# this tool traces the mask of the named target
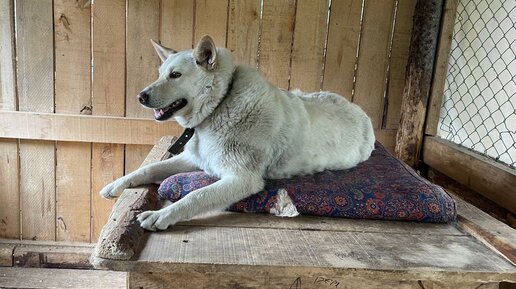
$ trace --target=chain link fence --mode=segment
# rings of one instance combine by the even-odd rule
[[[460,0],[455,23],[453,37],[439,126],[439,136],[490,157],[511,167],[516,168],[516,10],[516,1],[492,0]]]

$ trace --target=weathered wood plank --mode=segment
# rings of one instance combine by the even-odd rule
[[[16,46],[18,70],[17,83],[19,106],[20,111],[54,112],[54,74],[53,25],[53,6],[51,0],[34,1],[24,0],[17,0],[16,4],[17,36]],[[55,148],[53,142],[35,141],[29,141],[21,140],[19,148],[20,160],[20,191],[22,218],[22,237],[26,239],[44,239],[55,240]]]
[[[126,283],[127,273],[121,272],[86,270],[56,269],[33,268],[0,268],[0,287],[5,288],[64,288],[89,289],[93,288],[104,289],[120,289],[127,288]]]
[[[92,6],[92,54],[94,66],[93,71],[92,94],[92,115],[124,116],[125,100],[125,8],[126,0],[96,0]],[[107,220],[114,201],[101,198],[98,192],[107,184],[122,176],[124,172],[124,146],[120,144],[104,144],[92,143],[91,196],[91,240],[97,240],[103,225]]]
[[[159,40],[160,22],[160,0],[127,0],[127,9],[126,30],[127,34],[126,43],[126,117],[153,118],[153,115],[151,111],[142,107],[136,99],[136,95],[148,85],[157,79],[160,61],[150,43],[149,39]],[[125,174],[135,170],[143,160],[152,146],[126,145],[125,152]]]
[[[261,2],[260,0],[230,0],[227,39],[227,47],[231,52],[237,63],[245,64],[256,68],[258,64],[258,48],[260,24]]]
[[[419,164],[424,132],[424,124],[430,92],[436,50],[441,17],[442,13],[442,0],[418,0],[415,7],[413,25],[406,76],[405,87],[402,101],[400,125],[398,131],[396,145],[396,156],[411,166],[415,167]]]
[[[194,39],[194,46],[200,40],[202,36],[207,34],[211,36],[217,46],[222,47],[226,46],[228,11],[228,0],[195,0],[195,14]]]
[[[0,110],[17,110],[16,85],[16,70],[15,47],[14,11],[14,0],[1,0],[0,3]]]
[[[437,128],[441,109],[445,83],[448,70],[448,63],[451,46],[456,15],[457,14],[458,0],[445,0],[445,4],[441,26],[437,51],[435,69],[432,84],[430,100],[428,107],[425,133],[433,136],[437,135]]]
[[[157,143],[160,138],[165,135],[180,135],[183,129],[175,122],[156,122],[153,120],[131,118],[70,115],[39,113],[13,112],[4,112],[0,111],[0,137],[45,140],[75,141],[100,143],[131,144],[144,144],[149,145]],[[389,148],[394,148],[395,144],[396,130],[381,130],[375,130],[376,138],[385,146]],[[134,164],[133,168],[139,167],[139,164]],[[143,160],[146,155],[138,157]],[[120,130],[120,126],[127,129]],[[20,129],[16,129],[19,125]]]
[[[2,266],[6,266],[8,267],[13,266],[13,252],[16,246],[15,244],[5,243],[0,243],[0,267]]]
[[[17,267],[34,268],[48,268],[71,269],[92,269],[93,267],[89,261],[94,246],[93,244],[75,243],[67,243],[57,242],[53,244],[49,244],[35,242],[31,243],[24,243],[16,244],[12,257],[14,262],[13,266]]]
[[[306,91],[320,91],[322,84],[322,75],[324,60],[324,53],[325,45],[328,29],[327,25],[329,4],[328,1],[321,1],[297,0],[295,27],[292,48],[291,65],[290,88],[293,89],[297,88]]]
[[[19,206],[18,173],[18,145],[16,140],[0,140],[0,171],[3,171],[0,175],[0,236],[3,237],[15,238],[19,237],[20,231]],[[15,51],[14,34],[14,4],[12,0],[0,0],[0,110],[16,110],[16,88],[15,73],[16,71],[14,49]]]
[[[359,42],[359,38],[361,26],[361,16],[362,0],[342,0],[340,1],[332,1],[327,44],[327,55],[325,61],[325,66],[323,84],[323,90],[329,90],[341,94],[349,100],[352,99],[353,94],[357,49]]]
[[[228,212],[219,212],[212,214],[198,217],[191,220],[179,223],[178,226],[226,227],[243,228],[264,228],[290,230],[334,231],[354,232],[383,233],[421,235],[452,235],[457,236],[466,234],[459,230],[452,224],[435,224],[408,222],[365,220],[326,217],[300,216],[293,218],[282,218],[266,214],[255,214]]]
[[[423,156],[423,161],[431,167],[443,173],[457,181],[475,190],[515,214],[516,214],[516,194],[514,189],[516,186],[516,170],[510,168],[506,166],[451,142],[437,137],[425,137]]]
[[[90,34],[91,4],[84,0],[78,1],[54,0],[54,38],[55,60],[55,113],[82,114],[91,115],[91,41]],[[56,151],[56,240],[90,241],[91,169],[91,143],[81,143],[56,142]]]
[[[147,234],[146,244],[135,260],[107,262],[103,264],[111,269],[121,270],[128,269],[137,272],[159,272],[178,273],[199,272],[208,273],[231,272],[232,274],[256,276],[260,273],[272,276],[289,276],[293,273],[298,276],[333,276],[342,278],[353,276],[357,278],[371,278],[387,280],[425,280],[453,282],[476,282],[483,281],[496,282],[516,279],[516,267],[474,239],[468,236],[448,236],[353,232],[298,230],[284,230],[262,228],[195,227],[175,226],[165,232]],[[400,244],[410,244],[410,246],[400,246]]]
[[[455,197],[459,209],[458,222],[458,227],[470,234],[483,243],[510,261],[516,266],[516,230],[500,222],[472,205],[457,197]]]
[[[0,237],[5,238],[20,238],[20,206],[19,181],[19,176],[18,145],[18,141],[10,139],[1,139],[0,142],[0,220]]]
[[[322,288],[352,288],[371,289],[375,288],[390,289],[414,289],[419,288],[446,289],[498,289],[498,283],[491,283],[473,282],[464,284],[463,282],[458,283],[423,281],[387,281],[375,278],[366,279],[362,278],[353,278],[353,276],[340,277],[328,276],[308,275],[296,276],[294,272],[288,276],[271,276],[259,272],[253,275],[244,275],[232,274],[231,272],[214,274],[196,273],[181,274],[167,273],[154,274],[150,273],[134,273],[129,273],[129,288],[133,289],[146,288],[211,288],[215,289],[232,288],[265,288],[269,289],[302,288],[306,289],[309,288],[317,289]]]
[[[386,93],[386,80],[388,76],[389,56],[389,49],[391,38],[391,32],[394,19],[394,10],[395,0],[369,0],[365,2],[363,21],[361,32],[359,56],[357,63],[355,90],[353,98],[353,102],[359,105],[370,117],[374,128],[381,128],[384,109],[384,100]]]
[[[387,114],[382,125],[387,129],[397,129],[399,125],[401,104],[405,82],[406,69],[408,58],[413,19],[413,15],[415,8],[416,1],[412,0],[399,0],[397,8],[393,38],[392,43],[388,91],[388,101]]]
[[[90,173],[91,167],[91,145],[88,143],[79,143],[72,142],[68,143],[57,143],[56,185],[56,239],[60,241],[75,241],[90,242],[90,227],[91,185]]]
[[[161,25],[160,39],[163,45],[170,47],[176,50],[180,50],[191,49],[193,46],[194,12],[195,1],[189,0],[161,0],[161,20],[160,27]]]
[[[19,178],[18,142],[15,140],[0,139],[0,237],[9,238],[20,238],[20,197],[18,184]],[[0,0],[0,110],[17,110],[16,83],[15,35],[14,22],[14,0]]]
[[[393,154],[396,143],[396,136],[397,130],[377,129],[375,131],[375,136],[376,140],[380,142],[381,144],[387,148],[389,152]]]
[[[259,54],[259,68],[265,76],[272,84],[282,88],[289,88],[290,65],[291,53],[294,30],[295,22],[296,4],[296,0],[278,0],[270,1],[263,2],[263,12],[261,30]]]
[[[126,29],[127,33],[126,42],[126,116],[130,117],[147,118],[153,118],[151,111],[142,107],[135,96],[148,85],[157,79],[160,62],[150,42],[150,39],[159,40],[159,30],[160,0],[127,0],[127,10]]]
[[[148,119],[144,119],[102,116],[90,116],[44,113],[24,112],[0,111],[0,137],[42,140],[51,140],[81,142],[112,143],[121,144],[137,144],[154,145],[163,135],[179,135],[183,129],[175,122],[158,122]]]
[[[124,166],[125,174],[127,174],[137,169],[148,154],[151,150],[152,149],[152,145],[126,145],[125,156],[126,156],[126,160]]]
[[[140,213],[147,210],[154,210],[160,207],[155,184],[132,189],[126,189],[119,198],[113,208],[107,224],[103,228],[91,260],[94,265],[100,266],[104,259],[123,260],[128,260],[134,255],[142,239],[144,231],[136,220],[136,216]],[[170,137],[164,137],[151,151],[146,159],[142,164],[142,166],[165,159],[169,156],[168,149],[176,138]]]

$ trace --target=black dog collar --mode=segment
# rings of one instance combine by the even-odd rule
[[[186,128],[181,135],[168,150],[172,155],[176,155],[179,154],[185,145],[191,138],[196,130],[193,128]]]

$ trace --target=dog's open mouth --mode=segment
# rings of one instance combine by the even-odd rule
[[[171,117],[176,112],[183,108],[187,105],[187,100],[185,99],[179,99],[174,102],[170,105],[166,107],[159,109],[154,109],[154,115],[156,120],[162,121],[166,120]]]

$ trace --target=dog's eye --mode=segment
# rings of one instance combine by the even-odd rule
[[[178,78],[182,75],[181,73],[177,72],[171,72],[169,76],[169,77],[173,79]]]

